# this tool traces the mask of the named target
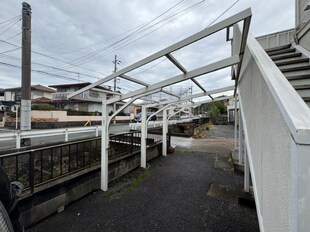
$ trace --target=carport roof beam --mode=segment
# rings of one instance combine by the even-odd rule
[[[203,92],[207,92],[206,91],[200,84],[200,83],[193,78],[191,79]]]
[[[159,105],[163,105],[173,103],[178,103],[183,102],[190,99],[193,99],[209,95],[234,90],[234,85],[230,86],[229,86],[213,90],[209,91],[205,93],[199,93],[182,97],[178,100],[172,100],[160,102],[161,103],[150,104],[146,106],[147,108],[151,107],[155,107]]]
[[[132,97],[136,95],[151,91],[155,89],[161,88],[174,84],[190,79],[196,77],[209,73],[228,67],[233,65],[239,63],[239,55],[234,55],[234,56],[209,64],[197,69],[192,70],[185,74],[181,74],[166,80],[161,81],[151,85],[148,87],[141,88],[135,91],[119,96],[113,98],[108,100],[107,101],[108,105],[118,101],[127,99]]]
[[[110,94],[115,95],[121,95],[121,93],[115,92],[110,90],[106,90],[97,88],[92,88],[93,92],[94,91]],[[100,101],[102,101],[101,99]]]
[[[187,69],[186,71],[185,67],[181,66],[183,65],[179,63],[175,57],[171,54],[166,54],[166,57],[179,69],[185,74],[187,73]]]
[[[161,92],[162,92],[169,95],[173,96],[179,99],[180,99],[181,96],[178,95],[168,91],[162,89]]]
[[[192,35],[168,47],[149,56],[110,75],[87,86],[67,96],[71,98],[90,89],[109,81],[121,75],[129,72],[151,62],[157,60],[157,59],[182,48],[186,46],[202,39],[219,31],[223,29],[231,26],[251,16],[251,9],[249,8],[220,22],[208,27],[201,31]]]
[[[123,74],[118,76],[120,76],[120,77],[129,81],[132,81],[133,82],[147,87],[148,86],[150,85],[142,81],[136,79],[127,75]]]

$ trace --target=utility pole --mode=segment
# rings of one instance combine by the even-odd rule
[[[117,60],[117,55],[115,55],[114,61],[111,62],[114,64],[114,73],[116,73],[117,69],[117,65],[121,63],[121,61],[119,60]],[[115,93],[117,88],[116,87],[117,82],[117,78],[115,76],[114,79],[114,91]],[[114,103],[113,106],[113,113],[117,112],[116,111],[116,103]],[[116,120],[113,120],[113,124],[116,124]]]
[[[24,2],[22,4],[23,8],[22,9],[22,71],[21,92],[21,130],[31,130],[31,7],[28,3]]]
[[[22,4],[22,69],[21,78],[22,76],[21,85],[21,106],[20,125],[20,130],[25,131],[31,130],[31,7],[28,3],[24,2]],[[23,141],[24,145],[29,145],[27,144],[31,142],[30,141]]]
[[[117,60],[117,55],[115,55],[115,57],[114,61],[111,62],[114,64],[114,74],[117,70],[117,65],[121,63],[121,61],[119,60]],[[115,76],[114,81],[114,92],[116,92],[116,84],[117,80]]]

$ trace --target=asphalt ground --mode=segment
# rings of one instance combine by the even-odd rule
[[[238,204],[235,192],[235,184],[242,184],[243,178],[229,169],[228,149],[233,143],[233,138],[217,137],[208,138],[194,140],[199,144],[192,143],[192,148],[183,146],[182,140],[177,146],[175,152],[165,157],[160,157],[151,161],[148,169],[137,169],[109,186],[109,191],[103,192],[99,190],[73,203],[60,213],[53,215],[46,220],[28,230],[33,232],[66,231],[72,231],[76,232],[83,231],[255,231],[259,231],[257,216],[255,209]],[[219,158],[227,161],[226,165],[216,165]],[[201,143],[207,144],[212,141],[211,145],[202,147]],[[221,151],[222,142],[227,143]],[[214,143],[218,143],[215,147]]]

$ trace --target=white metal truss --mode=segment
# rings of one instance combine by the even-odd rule
[[[167,108],[172,105],[178,105],[182,104],[182,107],[193,107],[208,102],[225,99],[223,98],[213,98],[213,94],[221,93],[235,89],[235,86],[228,86],[213,90],[207,91],[196,78],[209,73],[229,67],[239,70],[242,60],[248,34],[251,17],[251,10],[250,8],[243,11],[186,38],[139,61],[120,70],[69,95],[68,98],[71,98],[86,91],[93,89],[98,90],[98,86],[119,77],[142,86],[141,88],[125,94],[119,94],[110,99],[106,99],[106,95],[102,98],[102,104],[102,155],[101,189],[105,191],[108,189],[108,160],[109,136],[108,129],[111,119],[131,103],[148,95],[159,92],[163,92],[177,98],[178,99],[145,105],[142,106],[141,150],[141,167],[146,167],[146,144],[147,124],[146,109],[153,106],[164,106],[159,110],[163,111],[163,155],[166,155],[167,149],[167,142],[166,138],[167,134],[169,116],[167,112]],[[229,28],[243,21],[243,30],[240,41],[239,51],[232,56],[210,64],[208,64],[192,70],[187,70],[171,53],[188,46],[217,32],[226,29],[227,37],[229,39]],[[165,56],[173,65],[179,69],[182,73],[159,82],[152,84],[147,83],[127,75],[131,71],[141,67]],[[186,96],[180,96],[164,90],[164,88],[187,80],[192,81],[202,92]],[[128,102],[118,110],[109,118],[107,114],[107,105],[112,104],[122,100],[128,100]],[[210,96],[209,100],[202,102],[183,103],[203,96]],[[224,97],[226,99],[231,97]]]

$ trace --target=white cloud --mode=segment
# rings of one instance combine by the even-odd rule
[[[70,62],[81,61],[77,63],[85,68],[69,65],[46,57],[33,54],[32,61],[66,69],[80,74],[69,73],[33,64],[33,68],[85,81],[93,82],[97,79],[81,75],[85,73],[100,78],[112,72],[113,68],[112,61],[116,53],[122,62],[118,68],[122,68],[133,63],[206,27],[235,1],[231,0],[223,1],[207,0],[197,7],[180,14],[173,20],[168,23],[164,22],[130,40],[124,40],[117,46],[109,46],[129,34],[119,35],[151,20],[181,0],[166,1],[162,0],[152,1],[133,0],[129,1],[106,1],[92,0],[84,1],[80,0],[68,1],[28,0],[32,7],[32,49],[65,61]],[[251,6],[253,14],[251,28],[251,33],[256,36],[294,27],[294,2],[290,0],[259,1],[241,0],[218,21]],[[229,49],[222,32],[217,36],[212,36],[213,41],[208,39],[207,44],[203,42],[181,51],[176,51],[175,56],[190,70],[204,64],[213,62],[228,56]],[[153,83],[164,79],[177,72],[166,61],[138,77],[147,82]],[[20,85],[20,69],[0,66],[0,88],[6,88]],[[15,1],[4,1],[2,5],[2,13],[0,22],[21,14],[21,4]],[[40,84],[44,85],[75,82],[32,72],[33,84]],[[230,82],[229,76],[226,71],[214,73],[217,75],[202,83],[208,88],[219,87]],[[22,31],[20,22],[0,37],[2,40]],[[184,9],[201,0],[185,0],[170,11]],[[1,62],[9,63],[20,66],[21,60],[14,58],[0,55]],[[121,81],[120,86],[126,91],[137,88],[137,85],[130,84],[126,81]],[[0,42],[0,53],[15,47]],[[18,36],[7,41],[20,46],[21,38]],[[99,53],[90,59],[78,60],[82,57],[95,52]],[[20,50],[6,54],[20,58]],[[139,40],[135,41],[139,36],[145,36]],[[147,66],[140,69],[146,70]],[[151,30],[155,31],[147,35]],[[164,16],[154,22],[166,17]],[[281,7],[281,14],[278,12]]]

